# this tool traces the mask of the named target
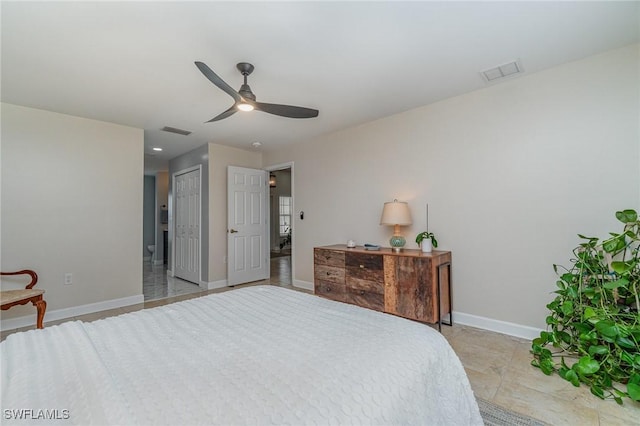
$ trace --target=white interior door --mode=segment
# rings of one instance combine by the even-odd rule
[[[266,207],[266,201],[268,186],[266,171],[240,167],[228,166],[228,225],[227,229],[228,243],[228,268],[227,281],[229,286],[254,281],[265,279],[269,278],[269,261]]]
[[[175,203],[174,275],[179,278],[199,284],[200,280],[200,243],[201,179],[200,169],[174,175]]]

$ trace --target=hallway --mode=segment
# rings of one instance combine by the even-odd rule
[[[203,290],[196,284],[178,278],[167,276],[167,265],[152,265],[148,262],[143,263],[143,292],[145,302],[168,298],[180,298],[187,295],[200,296],[217,290]],[[270,258],[270,279],[240,285],[244,285],[270,284],[288,288],[292,288],[291,256],[286,254],[286,256],[274,257]]]

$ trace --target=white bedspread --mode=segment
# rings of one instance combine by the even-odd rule
[[[260,286],[240,289],[140,311],[90,323],[74,322],[12,335],[0,344],[2,380],[2,424],[99,424],[182,425],[213,424],[224,425],[379,424],[454,425],[483,424],[467,378],[459,360],[444,338],[430,327],[389,315],[273,286]],[[32,420],[15,420],[21,413]],[[42,415],[59,419],[43,422]]]

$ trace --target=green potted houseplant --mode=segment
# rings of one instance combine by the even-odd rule
[[[424,232],[418,233],[415,240],[418,245],[422,247],[422,252],[428,253],[432,251],[432,248],[437,248],[438,244],[434,234],[425,230]]]
[[[532,341],[533,365],[547,375],[556,373],[576,387],[583,383],[589,386],[591,393],[602,399],[613,399],[620,405],[625,398],[640,402],[640,220],[636,211],[630,209],[616,212],[616,217],[624,226],[622,233],[610,233],[610,237],[603,241],[596,237],[579,236],[583,241],[574,251],[571,268],[554,267],[559,276],[555,299],[546,306],[551,311],[545,320],[549,328]]]

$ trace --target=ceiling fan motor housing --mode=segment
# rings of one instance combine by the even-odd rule
[[[256,98],[248,84],[243,84],[238,92],[244,99],[246,99],[254,101],[256,100]]]

